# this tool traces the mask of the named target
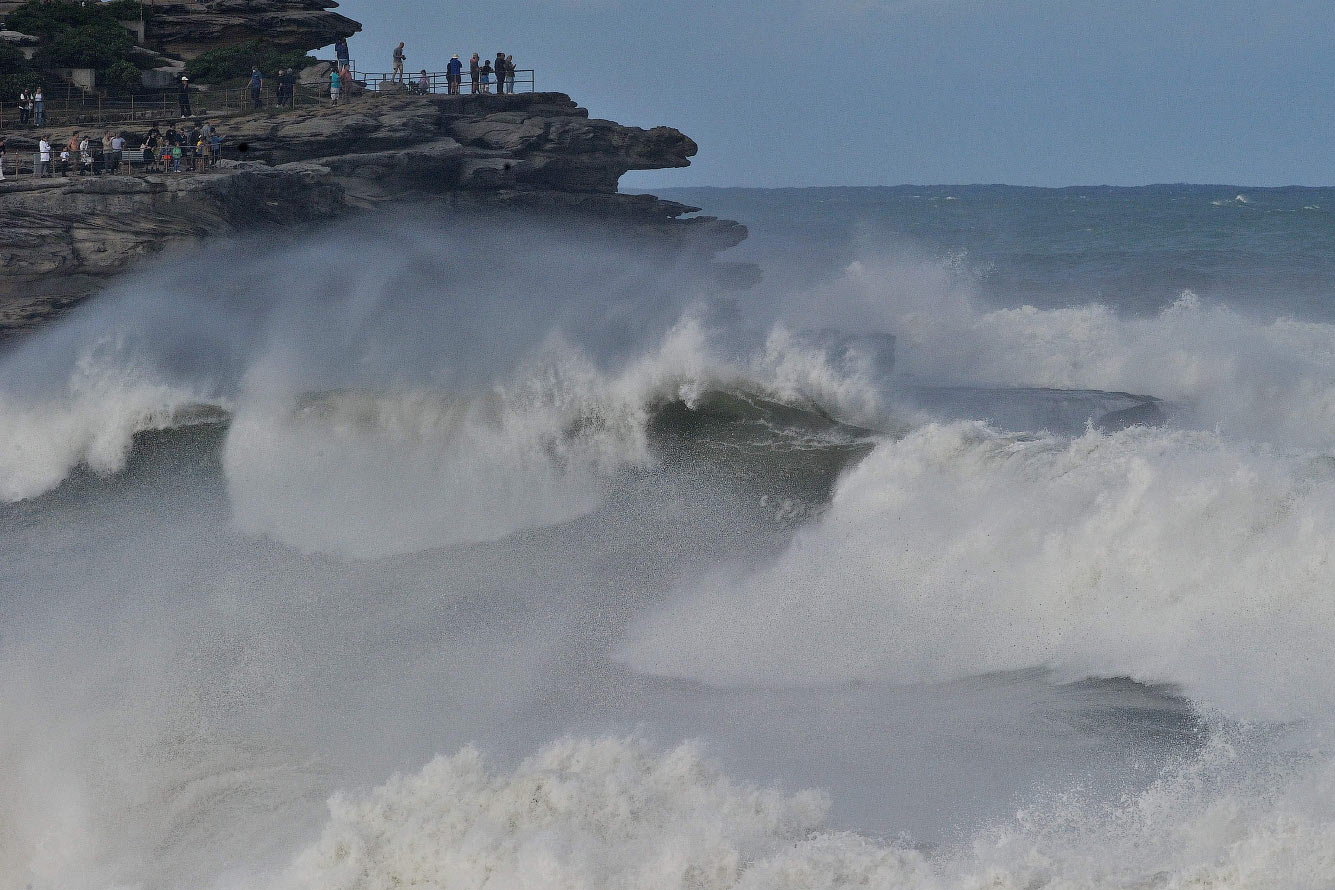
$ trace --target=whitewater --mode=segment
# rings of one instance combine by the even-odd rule
[[[329,231],[298,243],[217,243],[188,262],[168,257],[0,353],[0,890],[11,888],[810,888],[1320,888],[1335,885],[1335,320],[1314,280],[1335,287],[1335,244],[1315,252],[1304,213],[1326,194],[1184,188],[1072,194],[984,189],[709,193],[756,232],[741,254],[767,274],[752,291],[727,291],[703,270],[650,263],[595,231],[517,225],[481,243],[463,226],[427,226],[411,216],[367,239]],[[1024,226],[1073,214],[1140,221],[1113,239],[1068,234],[1060,250]],[[1164,248],[1183,227],[1181,213],[1218,251]],[[1287,280],[1291,252],[1330,259]]]

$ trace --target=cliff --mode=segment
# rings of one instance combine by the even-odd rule
[[[555,93],[449,97],[376,93],[334,108],[317,106],[291,111],[268,110],[220,121],[229,160],[206,174],[9,178],[0,184],[0,265],[0,334],[31,326],[85,296],[144,257],[230,233],[319,222],[411,201],[482,213],[531,213],[604,222],[645,250],[668,256],[693,255],[703,263],[747,237],[742,225],[707,217],[680,218],[695,209],[649,196],[617,194],[617,181],[626,171],[685,167],[698,148],[688,137],[671,128],[640,129],[591,118],[566,95]],[[30,138],[9,137],[10,160],[36,149]],[[51,130],[55,141],[64,142],[70,131]],[[745,267],[730,267],[734,278],[749,276]]]
[[[328,46],[340,37],[349,38],[362,29],[360,23],[329,10],[339,5],[331,0],[155,0],[151,6],[146,32],[147,41],[169,55],[190,59],[206,51],[259,39],[286,49],[306,51]]]

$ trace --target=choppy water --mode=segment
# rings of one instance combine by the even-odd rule
[[[188,267],[167,262],[117,286],[0,360],[0,888],[541,887],[600,888],[1326,887],[1335,881],[1335,639],[1335,328],[1330,313],[1335,257],[1322,191],[1202,188],[1046,190],[963,188],[674,193],[753,227],[737,258],[761,263],[767,281],[746,294],[646,262],[588,232],[388,224],[372,243],[328,230],[307,243],[219,245]]]

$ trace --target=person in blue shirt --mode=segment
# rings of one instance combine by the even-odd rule
[[[461,89],[462,65],[458,54],[454,54],[447,65],[447,92],[451,95],[458,95]]]
[[[263,75],[258,67],[253,67],[249,84],[252,106],[255,110],[262,107],[261,93],[263,81]]]
[[[349,48],[346,39],[340,36],[335,43],[335,51],[337,60],[340,68],[347,67],[350,60]]]

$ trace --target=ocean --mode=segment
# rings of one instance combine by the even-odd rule
[[[1330,888],[1335,869],[1335,190],[1189,186],[1048,189],[954,186],[775,190],[675,189],[658,194],[749,225],[752,237],[721,259],[758,265],[761,283],[740,291],[689,264],[666,265],[592,229],[402,214],[369,226],[211,244],[199,254],[161,257],[0,354],[0,890],[471,888],[838,890],[845,888]]]

